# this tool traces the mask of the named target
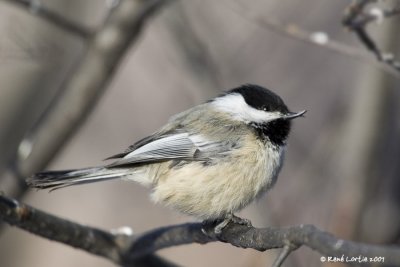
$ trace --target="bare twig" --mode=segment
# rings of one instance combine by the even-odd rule
[[[348,56],[355,59],[364,61],[400,79],[400,74],[390,66],[381,62],[381,61],[378,62],[372,58],[368,57],[368,54],[356,48],[334,40],[329,38],[329,35],[323,32],[313,32],[302,28],[293,23],[285,23],[275,18],[269,17],[262,15],[251,14],[250,11],[245,8],[239,9],[233,6],[229,5],[227,6],[234,12],[238,14],[244,19],[256,24],[260,27],[292,39],[316,46],[333,52],[341,55]]]
[[[379,61],[384,63],[398,72],[400,72],[400,61],[395,58],[393,54],[384,52],[380,49],[375,41],[367,31],[366,27],[369,23],[398,15],[400,14],[400,7],[395,7],[388,10],[374,9],[376,14],[369,12],[366,10],[369,5],[377,2],[373,0],[359,0],[353,2],[346,10],[343,20],[343,23],[347,28],[355,33],[363,45],[374,54]]]
[[[2,0],[2,1],[11,3],[15,5],[21,6],[29,10],[31,14],[35,15],[55,25],[60,28],[80,37],[87,39],[93,35],[93,30],[87,28],[59,14],[58,14],[51,10],[46,8],[39,0]]]
[[[72,75],[63,86],[62,90],[42,118],[20,143],[17,157],[8,168],[1,175],[2,185],[1,189],[15,197],[21,196],[27,190],[23,179],[43,169],[67,140],[79,127],[83,121],[94,107],[97,101],[105,90],[108,83],[111,79],[119,63],[128,49],[135,41],[140,34],[145,22],[169,0],[125,0],[113,9],[103,27],[89,40],[87,54],[81,60],[80,66],[76,66]],[[6,179],[8,186],[3,185]],[[10,2],[19,2],[12,0],[6,0]],[[39,10],[44,10],[42,5]],[[19,1],[26,3],[30,1]]]
[[[14,198],[25,193],[26,187],[23,178],[43,169],[67,140],[79,127],[83,121],[94,107],[97,101],[105,90],[124,54],[139,36],[146,21],[169,0],[125,0],[113,9],[103,26],[89,41],[86,55],[81,59],[80,64],[73,71],[72,75],[63,86],[62,90],[42,118],[20,143],[17,157],[9,168],[1,174],[2,180],[13,181],[12,191]],[[46,10],[41,6],[39,10]],[[12,0],[6,0],[12,2],[19,2]],[[30,1],[20,1],[26,3]]]
[[[164,260],[154,255],[147,255],[144,257],[129,260],[125,260],[124,251],[128,243],[125,241],[130,240],[129,236],[125,236],[121,234],[117,234],[86,226],[63,219],[57,217],[22,204],[15,200],[0,196],[0,218],[10,224],[40,236],[77,248],[84,250],[92,254],[106,258],[118,264],[125,266],[144,266],[171,267],[175,265]]]
[[[0,217],[8,223],[43,237],[66,244],[109,259],[114,262],[128,267],[143,258],[154,257],[148,256],[161,249],[174,246],[193,243],[205,244],[210,242],[221,241],[243,248],[250,248],[261,251],[276,248],[284,248],[291,244],[291,248],[282,256],[286,257],[290,251],[304,245],[325,255],[334,257],[357,257],[361,256],[370,257],[381,257],[385,260],[379,264],[383,265],[400,266],[400,247],[371,245],[338,239],[329,233],[322,231],[311,225],[303,225],[284,228],[275,228],[271,227],[262,229],[236,224],[229,224],[217,238],[214,232],[215,224],[192,223],[172,226],[156,229],[137,237],[112,233],[71,222],[40,211],[9,198],[0,195]],[[357,265],[360,262],[352,262]]]
[[[99,98],[105,90],[125,53],[139,36],[144,24],[167,0],[125,0],[113,10],[103,28],[96,33],[90,41],[86,55],[82,58],[81,63],[74,71],[74,75],[63,85],[64,89],[42,119],[21,143],[19,150],[19,157],[16,161],[15,169],[21,176],[26,177],[42,169],[50,161],[72,133],[76,130],[92,109]]]
[[[271,267],[278,267],[282,266],[283,263],[292,251],[296,250],[298,247],[299,246],[294,246],[290,244],[286,244],[281,251]]]
[[[343,24],[351,28],[355,28],[364,27],[368,24],[372,22],[379,22],[384,19],[393,17],[400,14],[400,7],[394,7],[386,10],[378,9],[373,9],[369,11],[371,12],[366,12],[366,7],[370,4],[376,3],[376,1],[366,0],[359,0],[354,2],[347,7],[343,20]]]

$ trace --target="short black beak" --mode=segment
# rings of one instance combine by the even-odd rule
[[[282,116],[282,119],[290,120],[295,118],[303,116],[307,111],[308,110],[304,110],[302,111],[295,113],[297,112],[289,112],[286,114]]]

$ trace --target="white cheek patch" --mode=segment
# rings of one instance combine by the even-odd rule
[[[248,105],[245,101],[242,95],[238,94],[231,94],[215,99],[211,104],[219,110],[227,113],[231,115],[234,119],[246,122],[252,122],[261,123],[271,121],[282,117],[282,114],[279,112],[270,112],[256,109]]]

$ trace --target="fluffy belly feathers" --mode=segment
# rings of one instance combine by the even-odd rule
[[[166,162],[160,168],[154,178],[152,199],[156,202],[160,202],[181,212],[203,219],[210,219],[223,218],[229,213],[237,212],[259,197],[271,187],[275,181],[282,161],[283,149],[275,150],[270,150],[250,148],[250,151],[240,150],[243,153],[234,152],[225,159],[218,163],[210,166],[205,166],[200,162],[191,162],[180,168],[169,168],[170,163]]]

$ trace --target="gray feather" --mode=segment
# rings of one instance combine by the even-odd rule
[[[112,170],[101,167],[95,167],[93,168],[88,168],[76,170],[50,171],[38,173],[32,176],[27,179],[27,184],[32,187],[41,189],[50,188],[53,190],[65,187],[74,185],[90,183],[102,180],[108,180],[122,177],[129,174],[128,170],[121,169],[117,170],[117,169]]]
[[[117,167],[130,164],[159,162],[173,159],[192,160],[207,160],[207,159],[198,157],[200,151],[206,148],[206,146],[211,144],[198,135],[191,136],[187,133],[178,133],[171,135],[165,136],[150,142],[125,155],[123,158],[107,166],[108,167]]]

